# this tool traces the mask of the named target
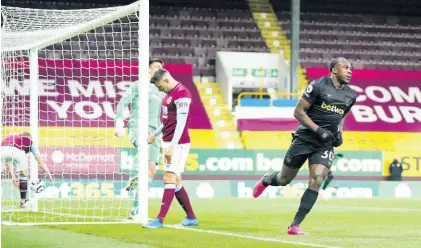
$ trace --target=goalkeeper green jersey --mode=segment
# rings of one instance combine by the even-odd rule
[[[126,108],[130,103],[130,113],[127,127],[130,129],[138,129],[138,95],[139,97],[138,83],[134,81],[130,86],[124,93],[119,102],[117,106],[116,115],[116,120],[123,120],[123,116]],[[149,87],[148,94],[149,109],[148,111],[149,121],[148,126],[153,129],[157,129],[160,124],[160,111],[162,100],[164,95],[152,84],[148,83]]]

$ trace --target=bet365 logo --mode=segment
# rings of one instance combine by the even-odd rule
[[[324,102],[323,102],[321,106],[322,109],[326,109],[327,110],[338,114],[342,116],[344,115],[344,110],[339,108],[335,105],[329,105]]]

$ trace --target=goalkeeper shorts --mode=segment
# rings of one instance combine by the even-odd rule
[[[15,172],[26,171],[28,168],[28,161],[26,155],[24,151],[12,146],[4,146],[0,148],[1,156],[1,162],[3,166],[7,164],[8,164],[12,163]]]
[[[159,136],[155,138],[154,142],[150,145],[149,146],[149,161],[153,161],[157,164],[159,164],[159,156],[161,143],[161,139]],[[137,145],[137,129],[130,129],[129,127],[129,138],[131,143],[135,146],[136,143]],[[149,136],[152,135],[155,130],[154,128],[149,127],[148,130],[148,134]]]

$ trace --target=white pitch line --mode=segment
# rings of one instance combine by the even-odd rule
[[[249,235],[211,230],[182,227],[176,225],[165,225],[165,227],[176,229],[213,234],[248,239],[264,241],[280,243],[298,245],[306,246],[310,247],[329,248],[342,248],[340,247],[321,245],[317,244],[300,242],[290,241],[273,238],[269,238]],[[33,223],[24,223],[4,222],[1,224],[8,225],[21,225],[26,226],[47,225],[69,225],[75,224],[73,225],[88,224],[123,224],[121,223],[130,224],[136,224],[125,219],[125,221],[109,222],[55,222]],[[44,211],[44,213],[52,214],[65,215],[69,217],[80,217],[80,215],[76,215],[72,214]]]
[[[3,226],[4,225],[8,225],[27,226],[50,225],[71,225],[92,224],[121,224],[134,223],[130,221],[123,219],[115,218],[116,221],[111,221],[95,222],[91,221],[83,222],[32,222],[22,222],[2,221]],[[67,213],[63,213],[48,211],[41,211],[37,213],[39,213],[57,215],[65,217],[81,218],[92,219],[103,219],[103,217],[91,216],[88,217],[81,215]]]
[[[166,227],[183,230],[198,232],[204,233],[208,233],[212,234],[225,236],[236,237],[246,239],[256,240],[263,241],[280,243],[296,245],[299,245],[311,247],[328,248],[342,248],[340,247],[324,245],[309,243],[294,241],[290,241],[273,238],[271,238],[256,236],[241,234],[236,233],[219,231],[202,229],[191,228],[185,227],[181,227],[177,225],[163,225]]]

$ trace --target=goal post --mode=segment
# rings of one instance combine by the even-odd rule
[[[147,192],[144,194],[139,194],[139,210],[134,220],[141,223],[148,223],[148,150],[148,146],[146,142],[148,135],[148,116],[144,111],[149,109],[148,94],[148,88],[149,84],[148,71],[149,57],[147,56],[139,56],[139,63],[145,66],[139,66],[138,84],[139,82],[139,92],[143,92],[142,97],[139,97],[139,106],[143,106],[143,108],[138,108],[139,123],[144,124],[139,130],[137,139],[145,142],[138,142],[138,150],[139,158],[146,158],[140,163],[144,166],[138,166],[138,171],[139,181],[137,190],[140,192]],[[149,0],[139,0],[139,22],[138,37],[144,37],[144,39],[139,38],[139,55],[144,54],[149,54]]]
[[[31,49],[29,52],[29,68],[30,76],[29,74],[30,90],[29,88],[30,94],[30,131],[32,139],[35,144],[39,144],[39,108],[38,104],[39,100],[39,92],[38,81],[39,77],[38,68],[38,49]],[[37,162],[33,156],[30,156],[29,171],[30,180],[35,182],[38,178],[38,166]],[[38,199],[29,193],[28,197],[30,197],[32,201],[32,205],[31,207],[33,212],[38,212]]]
[[[33,137],[34,143],[38,144],[42,155],[54,178],[51,184],[39,169],[36,162],[31,155],[29,173],[31,182],[39,176],[46,185],[44,192],[32,198],[33,205],[23,210],[19,209],[19,191],[14,189],[10,178],[2,166],[1,199],[2,223],[21,224],[46,224],[90,222],[111,223],[126,222],[133,202],[134,193],[125,191],[125,187],[130,177],[139,175],[139,210],[134,222],[144,223],[148,222],[148,146],[146,141],[148,134],[148,99],[149,21],[149,0],[139,0],[129,5],[106,8],[67,10],[33,9],[2,6],[1,65],[1,138],[13,132],[30,131]],[[123,140],[114,136],[114,123],[116,107],[123,93],[131,83],[139,83],[139,131],[137,135],[138,149],[131,146],[127,132]],[[28,184],[28,196],[32,195]],[[129,108],[124,114],[128,118]],[[135,160],[136,153],[139,159]]]

